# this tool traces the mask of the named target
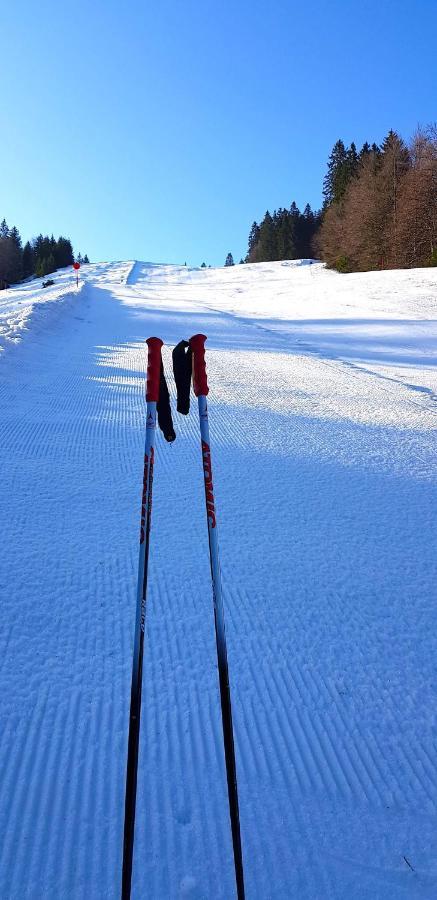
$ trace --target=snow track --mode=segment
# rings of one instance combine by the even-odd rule
[[[171,266],[123,263],[89,267],[83,291],[48,315],[0,359],[2,560],[0,570],[2,617],[0,665],[1,715],[0,748],[1,794],[0,897],[4,900],[97,900],[119,896],[144,425],[145,337],[155,333],[165,340],[164,361],[169,376],[171,346],[199,330],[209,336],[210,413],[248,900],[342,898],[434,898],[437,893],[437,779],[435,733],[436,685],[436,427],[430,326],[422,361],[412,322],[415,290],[421,322],[430,319],[436,292],[427,273],[393,273],[392,294],[387,272],[346,281],[314,266],[261,266],[199,272]],[[133,897],[229,900],[234,894],[233,865],[227,805],[197,413],[195,403],[188,419],[174,415],[177,440],[171,448],[157,437],[133,887]],[[314,293],[314,321],[321,321],[319,302],[346,294],[345,284],[358,285],[359,303],[351,290],[350,353],[336,356],[332,326],[313,329],[307,299],[305,311],[289,298]],[[369,338],[358,354],[357,323],[368,292]],[[396,338],[380,343],[379,315],[397,320]],[[287,315],[276,306],[282,291]],[[408,332],[415,358],[408,361]]]

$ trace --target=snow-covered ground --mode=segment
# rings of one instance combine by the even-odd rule
[[[437,895],[437,537],[437,277],[434,269],[337,276],[316,263],[294,262],[200,270],[135,262],[84,266],[82,288],[76,292],[69,272],[55,274],[56,286],[42,291],[36,282],[0,293],[1,521],[2,525],[0,667],[0,897],[4,900],[96,900],[119,897],[144,428],[145,338],[154,333],[165,340],[164,361],[171,384],[171,346],[198,331],[208,334],[209,403],[235,731],[247,900],[433,898]],[[172,447],[157,437],[133,890],[133,897],[227,900],[235,895],[222,740],[196,403],[188,418],[173,415],[178,438]]]

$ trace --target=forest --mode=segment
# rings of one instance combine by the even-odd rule
[[[52,237],[40,235],[23,246],[20,232],[16,226],[9,227],[4,218],[0,224],[0,289],[32,276],[45,276],[53,272],[57,269],[72,265],[75,260],[79,262],[89,263],[88,255],[83,256],[79,253],[75,258],[71,240],[61,236],[56,240],[52,234]]]
[[[437,129],[436,125],[418,130],[408,145],[391,129],[381,145],[365,143],[359,152],[353,142],[347,147],[341,139],[335,143],[328,160],[327,170],[323,183],[323,205],[320,211],[313,212],[308,204],[302,214],[293,201],[289,209],[280,209],[271,214],[267,211],[261,223],[254,222],[250,230],[246,262],[255,262],[313,257],[322,259],[329,267],[341,272],[365,271],[387,268],[405,268],[437,265]]]

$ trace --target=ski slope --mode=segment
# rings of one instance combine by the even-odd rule
[[[208,335],[209,407],[235,735],[247,900],[434,898],[437,894],[437,767],[436,763],[437,557],[437,281],[435,269],[338,276],[316,263],[298,261],[202,270],[131,262],[87,266],[78,292],[68,272],[55,273],[55,287],[44,290],[35,282],[0,293],[0,514],[2,522],[0,668],[0,897],[4,900],[111,900],[120,894],[125,779],[145,416],[146,337],[157,334],[165,341],[164,362],[172,395],[171,348],[197,331]],[[222,739],[197,410],[195,401],[187,419],[173,412],[177,439],[171,447],[157,436],[132,899],[231,900],[235,894]]]

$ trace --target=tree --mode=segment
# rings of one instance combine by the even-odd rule
[[[344,186],[344,173],[347,163],[347,152],[343,142],[340,138],[334,146],[328,159],[327,170],[323,183],[324,207],[330,206],[334,202],[338,202],[341,198]]]
[[[232,253],[229,252],[227,255],[225,263],[225,267],[234,266],[234,262],[233,258]]]
[[[85,264],[89,264],[90,262],[89,258],[87,254],[86,253],[83,259],[83,263]]]
[[[57,268],[63,268],[71,266],[74,261],[73,248],[70,240],[60,235],[56,243],[54,256],[55,258]]]
[[[359,156],[353,141],[347,150],[341,138],[335,144],[328,159],[328,170],[323,183],[324,208],[325,209],[333,203],[339,203],[344,196],[350,180],[356,175],[359,164]]]
[[[260,226],[259,239],[255,249],[255,257],[253,261],[270,261],[276,259],[276,239],[274,222],[272,217],[268,209]]]
[[[411,165],[400,182],[398,193],[398,201],[396,243],[396,254],[400,265],[411,266],[421,266],[435,264],[434,259],[437,246],[437,130],[430,127],[425,130],[419,128],[414,136],[410,148]]]
[[[9,238],[13,243],[18,250],[22,251],[22,242],[20,234],[15,225],[9,230]]]
[[[206,264],[207,263],[203,262],[202,261],[201,268],[206,268]]]
[[[26,278],[34,273],[35,263],[35,257],[33,248],[28,240],[24,246],[22,259],[23,277]]]
[[[281,208],[274,211],[273,216],[267,211],[260,227],[254,221],[249,237],[249,251],[245,262],[256,262],[302,258],[313,256],[313,243],[314,237],[320,225],[321,217],[321,212],[314,213],[308,203],[302,214],[294,200],[289,209]]]
[[[399,195],[400,181],[410,166],[409,152],[404,142],[395,131],[390,130],[381,147],[382,152],[380,169],[377,176],[378,182],[380,204],[386,217],[385,230],[385,256],[389,264],[398,265],[398,241],[397,237],[399,204]]]
[[[248,257],[253,252],[259,239],[259,235],[260,229],[255,220],[251,227],[248,240]]]
[[[274,258],[278,260],[291,259],[295,257],[296,249],[296,242],[295,225],[292,216],[288,210],[281,208],[273,216],[275,239]]]
[[[21,238],[17,228],[14,226],[10,230],[4,218],[0,225],[0,280],[9,283],[13,283],[19,280],[22,276],[22,255]]]
[[[43,274],[48,274],[53,273],[56,269],[56,265],[54,255],[51,253],[47,259],[46,264],[46,272]]]

